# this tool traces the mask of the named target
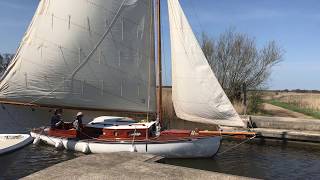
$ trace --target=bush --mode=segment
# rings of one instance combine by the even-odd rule
[[[253,91],[251,92],[250,93],[250,94],[248,102],[247,114],[257,114],[261,112],[262,108],[262,104],[263,102],[262,97],[262,93],[258,91]]]

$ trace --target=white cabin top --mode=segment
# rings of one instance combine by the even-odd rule
[[[96,118],[87,125],[89,127],[101,128],[110,129],[147,129],[149,128],[156,123],[155,121],[143,123],[138,123],[132,119],[127,117],[123,117],[107,116],[101,116]]]

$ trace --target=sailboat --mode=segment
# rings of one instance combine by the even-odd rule
[[[74,130],[71,123],[65,123],[64,129],[36,128],[31,131],[35,143],[42,141],[56,147],[88,153],[101,153],[123,151],[130,151],[155,154],[170,158],[181,158],[210,157],[218,152],[222,135],[226,132],[217,131],[187,130],[161,130],[162,112],[161,35],[161,29],[160,0],[153,1],[147,0],[110,0],[106,1],[96,0],[41,0],[31,23],[23,39],[14,59],[2,77],[0,85],[0,96],[2,104],[7,104],[38,107],[57,107],[67,109],[78,109],[106,111],[122,111],[146,114],[146,121],[137,122],[133,118],[109,116],[103,116],[97,117],[83,127],[81,131]],[[172,69],[172,99],[176,115],[180,118],[188,121],[238,127],[244,127],[245,125],[230,102],[216,78],[206,59],[178,0],[168,0]],[[238,132],[232,132],[227,134],[250,136],[254,133]],[[158,54],[156,63],[155,56],[156,46]],[[156,27],[157,33],[155,33],[155,19],[157,19]]]

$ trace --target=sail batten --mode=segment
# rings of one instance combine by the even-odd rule
[[[244,124],[230,102],[219,83],[207,61],[187,19],[182,9],[178,0],[168,0],[169,21],[170,29],[171,49],[172,71],[172,98],[176,114],[179,118],[195,122],[210,123],[228,126],[244,126]]]
[[[88,0],[57,0],[53,1],[42,0],[20,46],[16,56],[8,70],[2,78],[0,85],[0,98],[13,101],[75,107],[105,109],[120,109],[124,111],[155,112],[155,74],[155,70],[153,49],[153,3],[148,0]],[[73,7],[77,3],[77,8]]]

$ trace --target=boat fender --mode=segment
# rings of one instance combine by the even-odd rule
[[[137,152],[136,145],[135,147],[134,145],[130,147],[130,152]]]
[[[55,144],[55,148],[58,149],[62,149],[63,147],[63,143],[61,141],[57,141]]]
[[[86,154],[89,153],[90,153],[90,149],[88,144],[85,144],[82,149],[82,152]]]
[[[35,145],[38,145],[39,144],[41,140],[39,136],[37,136],[33,141],[34,146]]]

